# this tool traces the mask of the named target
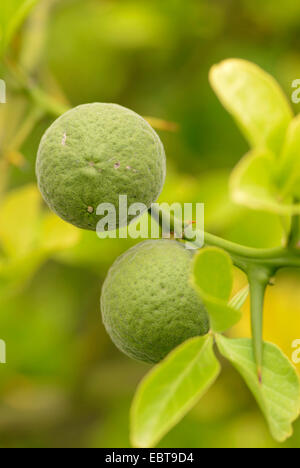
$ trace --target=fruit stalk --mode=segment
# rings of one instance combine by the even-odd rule
[[[295,251],[285,248],[280,247],[276,248],[267,248],[267,249],[247,247],[224,239],[204,231],[204,246],[212,246],[220,248],[226,251],[231,257],[235,266],[247,272],[250,266],[263,267],[275,271],[279,269],[289,267],[300,268],[300,255],[295,255]],[[171,232],[182,234],[182,239],[187,240],[199,248],[204,247],[196,242],[198,241],[191,241],[185,234],[185,229],[190,228],[190,223],[185,222],[181,223],[175,218],[173,214],[162,209],[155,204],[149,210],[149,214],[161,225],[170,223],[170,228]]]

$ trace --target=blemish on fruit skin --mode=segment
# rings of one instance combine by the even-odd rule
[[[65,146],[67,138],[67,134],[65,132],[62,139],[62,145]]]
[[[94,161],[89,161],[88,165],[89,163],[89,166],[93,167],[95,165]]]
[[[91,215],[94,211],[94,208],[92,206],[88,206],[87,210]]]
[[[131,170],[131,166],[126,166],[126,168],[127,170]]]
[[[120,162],[118,162],[114,164],[114,168],[117,169],[121,166]]]

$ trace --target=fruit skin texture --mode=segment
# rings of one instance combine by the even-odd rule
[[[153,363],[159,362],[174,348],[189,338],[206,334],[209,330],[209,322],[205,308],[201,300],[189,283],[191,268],[192,253],[177,241],[169,240],[150,240],[141,243],[134,247],[118,258],[109,271],[102,290],[101,303],[103,322],[112,340],[119,349],[129,356],[137,360]]]
[[[56,120],[46,132],[41,141],[36,162],[36,171],[39,188],[45,200],[51,209],[64,220],[80,228],[91,230],[95,230],[100,217],[96,214],[97,206],[101,203],[111,203],[116,207],[117,217],[117,228],[127,223],[119,223],[119,195],[128,195],[128,206],[136,202],[144,203],[148,207],[156,201],[161,192],[164,183],[166,170],[166,160],[163,146],[157,134],[147,122],[135,112],[115,104],[94,103],[79,106],[69,111]],[[129,223],[135,217],[129,216]]]

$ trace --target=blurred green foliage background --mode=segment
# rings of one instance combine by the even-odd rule
[[[213,64],[227,57],[239,57],[254,61],[275,76],[288,94],[292,93],[291,82],[300,77],[300,4],[298,0],[285,0],[284,4],[270,0],[115,0],[40,0],[12,39],[0,65],[0,77],[7,82],[7,104],[0,105],[0,338],[7,343],[7,365],[0,365],[0,447],[129,447],[128,414],[135,387],[149,368],[126,358],[113,346],[101,323],[99,300],[102,282],[109,267],[117,256],[132,245],[132,240],[99,240],[95,234],[78,230],[68,225],[49,212],[37,191],[34,168],[39,139],[61,108],[94,101],[119,103],[145,116],[162,119],[160,135],[165,145],[168,161],[167,181],[161,201],[205,202],[206,230],[250,246],[271,247],[281,244],[283,229],[278,218],[270,214],[253,212],[233,205],[228,197],[228,178],[233,167],[247,150],[247,144],[208,85],[208,71]],[[203,400],[161,443],[161,447],[277,447],[250,393],[234,370],[225,362],[222,376]],[[290,271],[281,274],[276,285],[268,293],[265,320],[265,338],[278,344],[291,359],[293,341],[300,338],[300,275]],[[22,0],[2,0],[0,8],[1,25],[7,15],[13,18]],[[248,305],[243,320],[231,333],[236,336],[250,336]],[[300,420],[295,425],[295,435],[280,447],[300,447]],[[245,283],[245,278],[237,272],[236,289]]]

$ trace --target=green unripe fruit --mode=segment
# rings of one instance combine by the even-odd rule
[[[144,203],[147,208],[156,201],[161,192],[165,180],[166,164],[164,148],[157,134],[144,119],[132,111],[118,105],[97,103],[82,105],[66,113],[56,120],[46,132],[41,141],[38,153],[36,168],[39,188],[45,200],[51,209],[64,220],[78,227],[95,231],[99,218],[96,212],[100,203],[112,203],[116,210],[116,227],[120,227],[119,218],[119,195],[128,195],[128,206],[135,202]],[[129,222],[135,219],[133,215],[128,217]]]
[[[189,280],[191,269],[192,253],[177,241],[163,240],[151,240],[140,243],[118,258],[109,271],[102,290],[101,303],[103,322],[111,338],[118,348],[132,358],[150,363],[157,363],[163,358],[174,348],[189,338],[207,333],[209,329],[208,317],[204,306],[198,295],[190,285]]]

